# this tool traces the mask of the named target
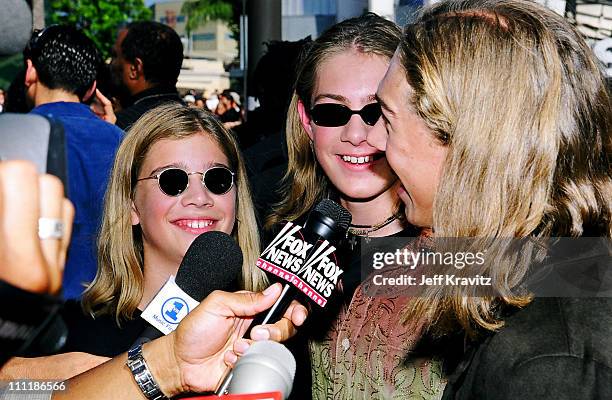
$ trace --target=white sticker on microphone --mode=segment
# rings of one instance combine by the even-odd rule
[[[146,321],[166,335],[175,330],[182,319],[200,303],[195,300],[184,292],[174,281],[174,277],[172,275],[145,309],[141,316]]]

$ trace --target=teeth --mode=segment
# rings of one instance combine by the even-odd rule
[[[352,156],[351,156],[346,155],[342,156],[343,161],[352,163],[353,164],[359,164],[368,163],[371,159],[371,157],[369,156],[356,157]]]
[[[212,225],[213,221],[209,220],[199,220],[195,221],[187,221],[186,225],[190,228],[195,229],[201,229],[206,227]]]

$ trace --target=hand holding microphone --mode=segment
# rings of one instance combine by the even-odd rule
[[[164,394],[169,397],[186,392],[200,392],[213,391],[227,364],[233,363],[228,353],[237,339],[241,337],[252,320],[253,316],[271,307],[280,295],[282,289],[280,284],[274,284],[261,293],[245,292],[231,293],[215,291],[205,298],[202,303],[184,318],[174,332],[145,344],[143,348],[143,355],[153,376]],[[113,398],[115,400],[141,398],[142,394],[126,364],[127,355],[123,354],[66,382],[67,391],[54,393],[54,399],[80,399],[87,398],[92,400]],[[298,307],[291,312],[287,312],[284,317],[298,327],[305,318],[305,309]],[[280,339],[285,340],[290,337],[290,332],[282,326],[280,330]]]

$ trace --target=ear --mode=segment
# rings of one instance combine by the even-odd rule
[[[33,83],[34,84],[38,82],[37,72],[35,67],[30,59],[27,59],[26,62],[27,66],[26,67],[25,82],[24,82],[26,87],[30,87]]]
[[[130,64],[130,71],[129,75],[130,79],[138,80],[142,77],[144,80],[144,68],[142,60],[140,58],[136,58],[133,63]]]
[[[314,134],[312,130],[311,124],[311,120],[310,116],[309,116],[305,106],[301,99],[298,99],[298,101],[297,108],[301,123],[303,127],[307,133],[311,141],[314,141]]]
[[[133,226],[138,225],[139,225],[140,221],[137,208],[136,207],[133,201],[131,203],[131,223]]]
[[[97,83],[94,79],[94,81],[91,86],[87,91],[83,97],[82,102],[84,102],[88,101],[95,92],[97,84]]]

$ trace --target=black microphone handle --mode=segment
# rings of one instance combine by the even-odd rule
[[[264,324],[272,324],[278,322],[283,316],[289,307],[292,301],[297,299],[300,292],[290,283],[285,283],[280,296],[272,307],[265,313],[260,313],[255,316],[252,322],[241,338],[250,338],[250,334],[253,327]]]
[[[283,290],[280,296],[272,307],[267,312],[261,313],[255,316],[250,326],[242,337],[250,339],[250,334],[253,327],[263,324],[273,324],[281,320],[281,319],[293,300],[297,300],[301,293],[295,286],[289,283],[283,283]],[[306,238],[309,243],[317,243],[328,239],[321,235],[319,226],[323,226],[326,228],[323,224],[306,224],[304,234],[311,237]],[[316,251],[316,247],[314,245],[306,254],[305,260],[308,260],[312,254]],[[325,234],[331,237],[331,229],[328,234],[327,230]],[[309,306],[309,304],[304,304],[304,306]]]

